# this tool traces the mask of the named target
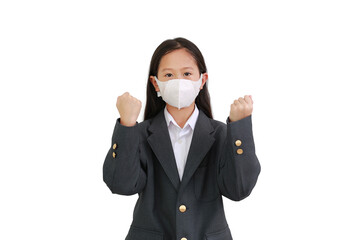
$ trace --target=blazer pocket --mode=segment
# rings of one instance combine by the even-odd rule
[[[205,236],[205,240],[233,240],[229,227],[228,226],[222,230],[210,233],[206,233]]]
[[[217,199],[220,195],[218,188],[216,176],[215,168],[211,168],[210,166],[205,166],[207,167],[199,167],[196,171],[194,175],[194,186],[195,196],[197,200],[202,201],[212,201]]]
[[[137,227],[131,225],[127,236],[125,240],[163,240],[163,233],[157,231],[149,230],[143,228]]]

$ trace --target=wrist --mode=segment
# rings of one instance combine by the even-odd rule
[[[134,121],[124,120],[120,118],[120,124],[128,127],[131,127],[136,125],[136,121]]]

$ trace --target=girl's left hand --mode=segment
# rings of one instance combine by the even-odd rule
[[[245,95],[244,98],[240,97],[239,99],[235,100],[233,104],[231,104],[231,108],[229,118],[231,122],[233,122],[239,120],[240,120],[251,115],[253,110],[253,101],[251,97],[251,95]]]

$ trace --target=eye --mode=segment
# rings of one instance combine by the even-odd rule
[[[185,74],[184,72],[184,76],[190,76],[192,74],[190,72],[186,72]]]
[[[167,73],[166,75],[165,73],[165,77],[172,77],[172,74],[171,73]]]

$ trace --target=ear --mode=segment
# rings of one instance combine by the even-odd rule
[[[202,78],[202,84],[200,88],[201,89],[203,89],[204,84],[207,82],[208,78],[208,73],[203,73]]]
[[[155,89],[156,92],[159,92],[160,91],[157,83],[154,76],[150,76],[149,79],[153,85]]]

